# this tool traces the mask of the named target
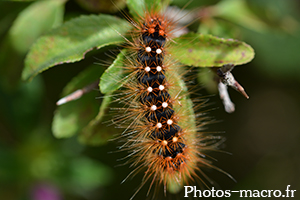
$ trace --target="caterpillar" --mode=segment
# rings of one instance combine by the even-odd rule
[[[154,186],[154,192],[162,186],[165,194],[167,190],[173,192],[178,192],[184,185],[196,180],[205,185],[205,180],[198,175],[199,171],[205,179],[209,180],[202,170],[203,166],[216,169],[230,176],[220,169],[212,165],[210,161],[206,159],[206,150],[216,150],[223,141],[220,136],[207,136],[201,132],[203,126],[208,123],[203,116],[197,122],[192,103],[189,97],[189,93],[183,79],[183,73],[182,66],[174,60],[168,50],[172,41],[172,33],[175,29],[176,23],[161,12],[152,7],[149,11],[145,11],[145,15],[140,18],[138,22],[130,21],[136,27],[132,34],[132,40],[126,39],[128,42],[129,53],[124,53],[127,60],[126,67],[131,72],[127,81],[122,87],[125,88],[124,97],[117,100],[126,105],[124,113],[118,116],[114,120],[116,124],[126,124],[126,128],[122,135],[126,141],[121,149],[129,151],[130,158],[132,162],[131,167],[135,167],[125,180],[140,171],[144,171],[144,177],[140,186],[133,195],[131,200],[148,181],[150,183],[148,194]],[[205,101],[198,101],[197,107],[202,107]]]
[[[167,192],[176,193],[184,186],[196,181],[208,188],[211,181],[202,170],[206,167],[213,168],[232,178],[229,174],[213,165],[206,151],[219,151],[219,145],[224,142],[224,138],[204,133],[202,128],[210,122],[203,112],[196,112],[205,105],[205,100],[199,99],[191,100],[191,91],[186,82],[191,71],[189,66],[202,67],[213,67],[219,82],[220,94],[228,108],[231,113],[235,108],[230,100],[227,91],[227,84],[248,97],[242,87],[236,82],[231,73],[234,66],[248,62],[254,57],[253,49],[243,42],[190,32],[181,36],[177,36],[178,30],[184,30],[176,27],[177,19],[171,17],[165,12],[161,0],[149,0],[141,1],[143,5],[149,5],[140,10],[138,6],[130,9],[132,1],[138,5],[139,0],[127,0],[127,4],[134,19],[125,14],[127,21],[119,18],[102,14],[98,16],[91,15],[72,20],[60,28],[53,31],[54,37],[50,34],[43,36],[32,49],[28,56],[28,66],[24,71],[23,75],[28,78],[32,77],[49,67],[59,63],[76,61],[82,59],[87,51],[95,47],[100,48],[114,44],[120,44],[122,49],[112,64],[106,70],[97,68],[88,70],[79,80],[85,81],[92,75],[97,77],[102,73],[99,85],[101,92],[104,96],[98,114],[75,129],[66,132],[64,123],[60,123],[67,113],[76,109],[65,112],[56,112],[53,123],[54,133],[59,137],[70,137],[82,127],[79,139],[85,143],[96,144],[107,142],[106,138],[111,132],[103,130],[102,124],[105,112],[111,97],[116,97],[114,101],[125,105],[120,108],[115,108],[118,112],[111,123],[125,129],[117,139],[125,140],[120,149],[129,152],[127,157],[131,161],[130,168],[134,169],[123,181],[140,173],[144,173],[144,178],[131,199],[135,197],[142,187],[149,183],[148,195],[152,191],[155,195],[158,189],[163,189],[165,196]],[[58,101],[56,105],[61,105],[71,100],[79,99],[82,95],[94,89],[99,80],[82,89],[78,90]],[[66,47],[61,45],[61,40],[74,44],[72,49],[63,52],[70,57],[62,58],[59,52]],[[53,43],[55,54],[40,54],[39,47],[41,46],[49,50]],[[73,31],[73,27],[79,25],[88,27],[86,31]],[[82,122],[81,115],[77,113],[75,120]],[[51,45],[45,45],[43,40],[48,41]],[[75,123],[71,116],[70,124]],[[111,94],[121,88],[117,94]],[[132,26],[130,31],[128,20]],[[98,41],[98,45],[91,42]],[[95,25],[101,27],[94,29]],[[130,35],[126,35],[129,31]]]

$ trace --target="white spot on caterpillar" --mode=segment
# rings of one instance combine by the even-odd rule
[[[158,128],[162,128],[162,124],[161,123],[157,123],[156,127]]]
[[[173,120],[169,119],[168,118],[167,123],[168,125],[172,125],[173,124]]]
[[[150,109],[151,111],[155,111],[157,108],[157,106],[156,105],[152,105]]]
[[[151,50],[151,46],[150,48],[149,46],[145,48],[146,52],[151,52],[152,48]]]
[[[168,107],[168,103],[167,102],[163,102],[162,105],[163,108],[167,108]]]
[[[162,68],[161,66],[157,66],[156,68],[157,72],[159,72],[163,69]]]
[[[153,90],[153,88],[152,87],[148,87],[147,90],[148,92],[152,92]]]
[[[175,143],[178,141],[178,137],[174,136],[172,139],[172,142]]]
[[[159,54],[163,53],[162,52],[162,50],[158,48],[157,50],[156,48],[156,53]]]
[[[148,66],[146,68],[145,66],[145,71],[148,72],[152,69]]]
[[[160,89],[161,91],[165,89],[164,85],[160,85],[159,87],[159,91]]]

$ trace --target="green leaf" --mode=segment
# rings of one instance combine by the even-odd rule
[[[131,26],[128,22],[119,18],[107,15],[92,15],[88,16],[82,16],[74,19],[51,31],[47,34],[41,37],[32,47],[25,60],[25,67],[22,76],[23,79],[30,79],[47,69],[58,64],[74,62],[83,59],[86,53],[94,48],[100,48],[108,45],[117,44],[124,42],[123,35],[128,31]]]
[[[140,19],[143,17],[144,17],[146,11],[160,11],[162,8],[167,3],[162,4],[161,0],[127,0],[127,3],[130,13],[134,18],[135,19]]]
[[[33,3],[21,12],[19,14],[17,18],[14,22],[10,30],[9,34],[11,42],[15,49],[22,53],[27,52],[29,48],[38,37],[44,32],[49,30],[54,27],[59,26],[63,22],[64,6],[65,0],[58,0],[54,1],[38,1]]]
[[[145,0],[146,7],[148,11],[157,12],[159,12],[163,7],[164,6],[168,6],[165,4],[169,2],[168,1],[158,0]]]
[[[80,99],[73,101],[69,102],[58,107],[55,112],[52,126],[52,130],[55,137],[60,138],[65,138],[70,137],[74,135],[80,131],[96,116],[100,105],[96,98],[99,97],[99,92],[93,91],[84,95]],[[62,97],[63,96],[67,95],[92,83],[98,80],[100,75],[104,71],[102,67],[98,66],[93,66],[88,68],[82,72],[76,77],[70,81],[64,89]]]
[[[175,59],[179,60],[183,64],[187,65],[191,65],[199,67],[207,67],[220,66],[231,63],[231,64],[238,65],[244,64],[251,61],[254,56],[254,50],[247,44],[243,42],[231,39],[225,39],[219,38],[209,35],[205,35],[190,33],[175,39],[174,38],[175,44],[173,42],[169,51]]]
[[[124,62],[126,58],[126,52],[127,54],[126,48],[119,53],[117,57],[109,68],[107,68],[105,72],[102,75],[100,79],[99,87],[101,92],[104,94],[113,92],[120,88],[125,82],[128,77],[126,75],[125,77],[124,68]]]
[[[126,2],[123,0],[112,0],[114,1],[106,0],[76,0],[76,4],[77,2],[81,7],[89,12],[98,13],[115,13],[119,11],[124,9],[126,5]]]
[[[184,7],[189,10],[192,9],[192,10],[196,8],[203,7],[207,7],[207,6],[216,4],[219,0],[195,0],[191,1],[183,0],[170,0],[172,4],[173,5],[174,5],[181,8]]]
[[[110,126],[110,127],[105,124],[103,124],[103,122],[107,113],[108,107],[111,102],[112,99],[111,94],[106,94],[103,99],[97,116],[92,120],[89,123],[81,132],[79,136],[79,141],[85,144],[94,145],[98,145],[105,144],[108,140],[108,139],[112,138],[115,128]]]
[[[178,95],[178,91],[181,91],[180,96],[182,98],[178,99],[180,102],[180,104],[174,104],[174,109],[176,113],[180,113],[181,119],[189,119],[187,120],[180,120],[179,125],[182,129],[189,130],[189,134],[185,136],[185,140],[191,143],[196,140],[196,135],[197,131],[196,126],[196,119],[193,108],[193,104],[188,94],[188,89],[181,75],[179,75],[183,73],[179,67],[175,65],[176,66],[170,66],[174,69],[170,69],[168,73],[167,74],[167,78],[171,81],[172,79],[172,83],[173,87],[169,89],[170,95],[170,96],[174,97]],[[177,181],[176,176],[178,177],[183,176],[189,176],[186,174],[179,174],[181,173],[175,171],[174,176],[170,177],[166,180],[167,182],[167,188],[170,193],[178,193],[183,187],[183,182],[179,182]],[[181,181],[183,181],[186,177],[181,179]]]
[[[136,19],[140,19],[143,15],[144,17],[145,5],[145,1],[143,0],[127,0],[127,5],[129,9],[130,14]]]

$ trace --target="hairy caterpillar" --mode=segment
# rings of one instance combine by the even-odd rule
[[[131,167],[135,167],[128,177],[133,175],[140,171],[144,171],[144,177],[140,186],[132,197],[132,199],[146,182],[150,183],[148,194],[154,186],[155,192],[159,187],[163,186],[165,195],[167,190],[174,192],[181,190],[184,185],[196,180],[205,185],[205,180],[201,179],[208,179],[202,170],[202,166],[213,168],[225,173],[220,169],[212,165],[210,161],[206,159],[206,150],[216,150],[222,141],[220,137],[212,136],[205,136],[201,131],[203,126],[207,123],[204,117],[196,119],[192,102],[189,98],[189,94],[182,77],[184,73],[181,66],[174,60],[168,50],[172,41],[172,33],[175,29],[175,22],[153,7],[149,11],[145,11],[145,15],[136,22],[130,22],[136,27],[132,34],[132,40],[127,39],[130,51],[127,53],[121,53],[127,58],[125,68],[131,72],[127,81],[124,85],[123,97],[118,100],[126,105],[125,112],[114,119],[115,124],[125,124],[126,129],[122,134],[125,138],[126,142],[122,147],[123,150],[128,150],[132,163]],[[197,107],[201,107],[204,103],[199,100]],[[202,177],[197,174],[199,171]]]
[[[129,177],[141,172],[145,174],[140,187],[137,192],[148,182],[150,191],[162,188],[166,191],[176,192],[183,188],[183,184],[189,184],[194,181],[198,181],[204,184],[209,180],[203,172],[203,167],[208,167],[223,171],[213,166],[206,155],[206,150],[216,150],[222,141],[221,137],[205,135],[202,131],[202,127],[208,123],[201,113],[196,115],[194,111],[205,104],[200,100],[192,102],[190,98],[190,93],[184,80],[190,69],[182,65],[201,67],[221,66],[229,63],[240,64],[248,62],[250,58],[246,56],[248,46],[241,42],[233,40],[227,40],[209,35],[203,35],[195,33],[189,33],[179,37],[174,35],[177,31],[175,20],[160,9],[162,3],[157,0],[145,0],[145,2],[155,2],[155,6],[147,6],[141,11],[134,9],[136,17],[135,21],[125,15],[135,30],[129,30],[127,21],[118,18],[105,15],[82,17],[66,24],[58,33],[61,39],[66,33],[65,29],[69,30],[71,26],[80,22],[82,26],[89,22],[88,28],[101,24],[100,32],[107,37],[100,38],[99,34],[87,29],[87,33],[91,32],[93,37],[88,38],[86,42],[93,47],[89,39],[99,41],[99,48],[112,44],[121,44],[126,40],[127,42],[111,66],[104,72],[94,74],[102,74],[100,84],[100,91],[106,95],[103,100],[98,114],[83,130],[82,137],[95,145],[94,136],[101,132],[101,120],[112,93],[122,86],[123,91],[113,96],[117,97],[116,102],[125,103],[124,107],[114,110],[125,111],[117,113],[113,121],[115,125],[125,128],[121,138],[125,140],[122,150],[129,151],[128,157],[132,162],[131,166],[133,169]],[[97,82],[75,92],[58,102],[59,105],[73,99],[77,99],[83,94],[91,90]],[[234,79],[228,78],[233,67],[219,71],[218,75],[225,85],[236,85]],[[86,38],[86,33],[76,32],[73,38]],[[109,78],[115,80],[110,84],[106,84]],[[54,119],[58,121],[62,119],[62,115]],[[86,52],[88,47],[83,47],[81,51]],[[103,23],[106,19],[112,24]],[[52,42],[51,34],[48,39]],[[134,0],[128,0],[128,7],[130,2]],[[234,52],[234,57],[229,53]],[[131,37],[125,34],[131,33]],[[109,27],[111,31],[107,34]],[[230,84],[226,80],[231,80]]]

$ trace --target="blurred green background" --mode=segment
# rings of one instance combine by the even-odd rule
[[[104,51],[94,51],[83,60],[76,63],[64,64],[46,71],[34,78],[32,82],[23,82],[20,77],[24,64],[24,59],[31,45],[40,35],[74,17],[84,14],[107,12],[121,16],[115,6],[104,5],[98,2],[112,2],[110,1],[93,1],[99,3],[94,5],[92,1],[79,0],[75,1],[62,1],[58,4],[43,6],[30,1],[0,1],[0,198],[7,200],[51,200],[70,199],[74,200],[129,199],[141,181],[142,174],[122,184],[121,182],[131,170],[128,165],[120,166],[125,161],[116,161],[127,154],[116,152],[117,147],[120,143],[113,141],[101,146],[87,146],[78,142],[76,137],[65,139],[55,139],[51,131],[51,125],[57,101],[60,97],[64,86],[81,71],[98,60],[108,58]],[[300,0],[224,0],[220,1],[202,0],[192,2],[186,9],[202,8],[196,11],[201,14],[199,31],[222,37],[235,38],[246,42],[254,48],[256,53],[255,59],[249,64],[236,67],[233,72],[237,80],[243,85],[250,97],[248,101],[238,93],[229,88],[231,97],[236,106],[236,111],[230,115],[226,113],[217,94],[209,98],[215,109],[209,113],[221,122],[208,126],[209,131],[225,131],[224,135],[227,139],[223,149],[233,155],[218,153],[211,153],[217,160],[216,165],[233,176],[237,182],[214,170],[205,170],[219,188],[232,190],[247,189],[274,189],[285,190],[287,185],[291,185],[291,189],[297,190],[295,199],[300,199],[300,114]],[[135,199],[145,199],[147,185],[138,195]],[[182,7],[187,3],[182,0],[174,0],[172,4]],[[173,196],[169,195],[168,199],[183,199],[183,193]],[[210,95],[209,90],[202,89],[203,95]],[[100,96],[98,92],[93,90],[95,98]],[[234,195],[229,199],[239,199],[238,195]],[[121,0],[118,8],[124,8]]]

